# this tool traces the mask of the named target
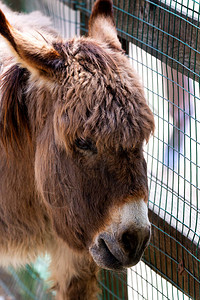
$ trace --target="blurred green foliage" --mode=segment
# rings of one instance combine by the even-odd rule
[[[3,0],[4,3],[8,5],[8,6],[14,10],[21,11],[23,11],[25,7],[25,1],[23,0]]]

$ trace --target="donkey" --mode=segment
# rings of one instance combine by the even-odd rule
[[[152,113],[146,102],[142,86],[135,71],[131,68],[118,39],[113,16],[113,5],[111,0],[96,0],[89,22],[89,32],[87,37],[75,37],[69,40],[64,40],[51,28],[49,19],[38,13],[32,13],[28,16],[12,12],[4,5],[0,3],[0,87],[0,262],[2,266],[12,265],[16,267],[33,261],[38,255],[47,252],[51,255],[50,271],[57,299],[96,299],[98,290],[97,283],[98,267],[113,270],[121,270],[137,264],[150,240],[150,224],[148,218],[147,203],[148,193],[146,164],[143,154],[143,145],[149,138],[154,129],[154,121]]]

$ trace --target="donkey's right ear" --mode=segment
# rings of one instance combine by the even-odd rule
[[[28,69],[30,72],[42,74],[49,77],[53,75],[55,71],[55,68],[59,66],[59,61],[62,62],[62,58],[61,58],[59,53],[55,50],[51,43],[48,43],[39,33],[37,38],[29,35],[25,33],[22,33],[16,29],[10,24],[1,10],[0,11],[0,33],[5,39],[18,62]]]
[[[111,47],[121,51],[123,49],[122,48],[117,36],[117,31],[115,26],[113,10],[113,4],[112,0],[97,0],[94,5],[92,11],[92,13],[89,20],[89,36],[94,38],[102,42],[106,42]]]

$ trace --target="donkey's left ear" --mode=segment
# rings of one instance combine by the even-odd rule
[[[112,0],[97,0],[94,5],[93,8],[92,13],[89,20],[89,36],[95,38],[95,39],[100,41],[105,42],[110,45],[110,47],[114,48],[118,50],[122,50],[121,45],[118,39],[117,35],[117,31],[115,26],[113,10],[113,4]]]
[[[17,60],[19,62],[30,71],[33,73],[37,73],[42,74],[49,77],[53,75],[60,62],[62,62],[62,59],[59,54],[54,48],[51,43],[49,43],[43,38],[38,33],[38,38],[33,37],[19,31],[12,26],[7,20],[5,16],[0,9],[0,34],[4,37]]]

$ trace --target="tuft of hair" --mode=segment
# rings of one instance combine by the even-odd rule
[[[28,123],[27,114],[27,108],[25,102],[25,98],[24,89],[29,76],[29,74],[27,70],[18,66],[19,65],[14,65],[1,75],[0,80],[0,84],[1,104],[0,108],[1,112],[0,123],[0,138],[7,151],[10,145],[14,151],[16,148],[21,149],[22,144],[22,140],[25,132],[28,140],[30,143],[30,131]]]

